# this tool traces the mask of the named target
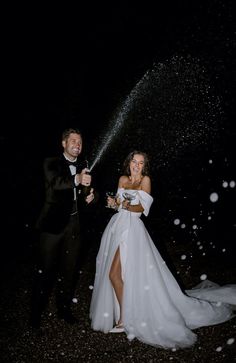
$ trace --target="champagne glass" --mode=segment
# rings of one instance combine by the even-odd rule
[[[133,194],[131,194],[127,192],[123,192],[122,195],[126,201],[127,199],[130,205],[131,201],[135,199],[135,195]],[[127,209],[125,208],[123,207],[123,209]]]
[[[117,193],[112,191],[107,191],[106,193],[106,197],[109,197],[115,199],[115,203],[114,206],[108,205],[106,205],[106,208],[109,208],[116,209],[117,205],[116,206]]]
[[[122,195],[124,198],[125,199],[129,201],[130,202],[135,199],[135,195],[131,194],[127,192],[124,192]]]

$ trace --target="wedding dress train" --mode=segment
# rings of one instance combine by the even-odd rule
[[[123,284],[123,323],[125,331],[129,340],[136,338],[143,342],[157,347],[170,348],[182,348],[192,346],[198,337],[192,330],[197,328],[221,323],[231,319],[234,315],[233,311],[236,307],[236,285],[226,285],[221,287],[209,281],[205,281],[193,289],[183,292],[156,248],[143,222],[140,218],[141,214],[121,209],[114,214],[105,228],[96,261],[96,272],[90,310],[91,325],[93,329],[108,333],[119,319],[119,305],[109,278],[109,273],[114,256],[118,246],[120,251]],[[149,194],[141,190],[125,190],[135,197],[131,204],[141,203],[144,209],[144,216],[148,215],[153,199]],[[124,189],[120,188],[118,192],[121,199]]]

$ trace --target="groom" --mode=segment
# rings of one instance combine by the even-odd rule
[[[44,166],[45,201],[40,215],[37,222],[37,228],[39,232],[39,241],[37,257],[37,266],[33,285],[30,324],[34,328],[40,328],[42,314],[46,307],[56,279],[57,278],[56,300],[58,317],[65,320],[68,324],[73,324],[78,321],[73,315],[71,309],[72,300],[76,282],[76,274],[78,262],[82,248],[82,243],[80,221],[85,205],[91,204],[95,198],[93,188],[91,188],[91,175],[88,174],[88,169],[79,162],[79,156],[82,151],[82,135],[78,129],[69,128],[64,131],[62,135],[62,141],[63,153],[57,157],[49,158],[45,159]],[[89,187],[89,191],[87,195],[84,194],[84,189]]]

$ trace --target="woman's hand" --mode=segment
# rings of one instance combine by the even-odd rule
[[[116,206],[116,198],[115,198],[108,196],[107,199],[107,207],[111,208],[115,208]]]
[[[122,202],[122,209],[124,209],[128,210],[130,206],[130,201],[126,199]]]

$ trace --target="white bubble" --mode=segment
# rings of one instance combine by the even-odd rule
[[[185,260],[186,259],[186,255],[182,255],[181,258],[181,260]]]
[[[184,224],[185,223],[181,224],[181,228],[183,229],[187,226]]]
[[[223,250],[222,248],[222,252],[225,252],[226,251],[225,247]]]
[[[210,216],[208,216],[208,220],[211,220],[213,218]]]
[[[212,164],[213,162],[210,158],[209,160],[209,164]]]
[[[93,290],[93,285],[89,285],[89,289],[92,290]]]
[[[192,226],[192,230],[193,228],[194,230],[198,228],[196,224]]]
[[[201,280],[205,280],[207,277],[207,275],[206,274],[202,274],[200,277]]]
[[[179,225],[180,223],[180,219],[175,219],[174,222],[175,225]]]
[[[216,348],[217,353],[218,352],[222,351],[222,347],[220,346]]]
[[[77,298],[73,298],[72,301],[73,303],[77,303],[78,301],[78,299]]]
[[[236,183],[234,183],[236,182],[232,180],[231,182],[230,180],[229,186],[232,188],[234,188]]]
[[[106,312],[102,315],[106,318],[109,317],[109,313]]]
[[[224,181],[222,184],[223,187],[226,188],[228,187],[228,182]]]
[[[234,338],[230,338],[227,340],[227,344],[230,345],[234,343],[235,339]]]
[[[218,199],[219,198],[217,193],[215,192],[214,192],[210,194],[210,201],[212,202],[216,202]]]
[[[38,271],[39,274],[42,274],[42,270],[40,268]]]
[[[147,290],[145,291],[150,290],[150,286],[149,285],[145,285],[147,286],[144,286],[144,290]]]
[[[141,327],[146,327],[147,325],[147,323],[146,322],[142,322],[141,325]]]

